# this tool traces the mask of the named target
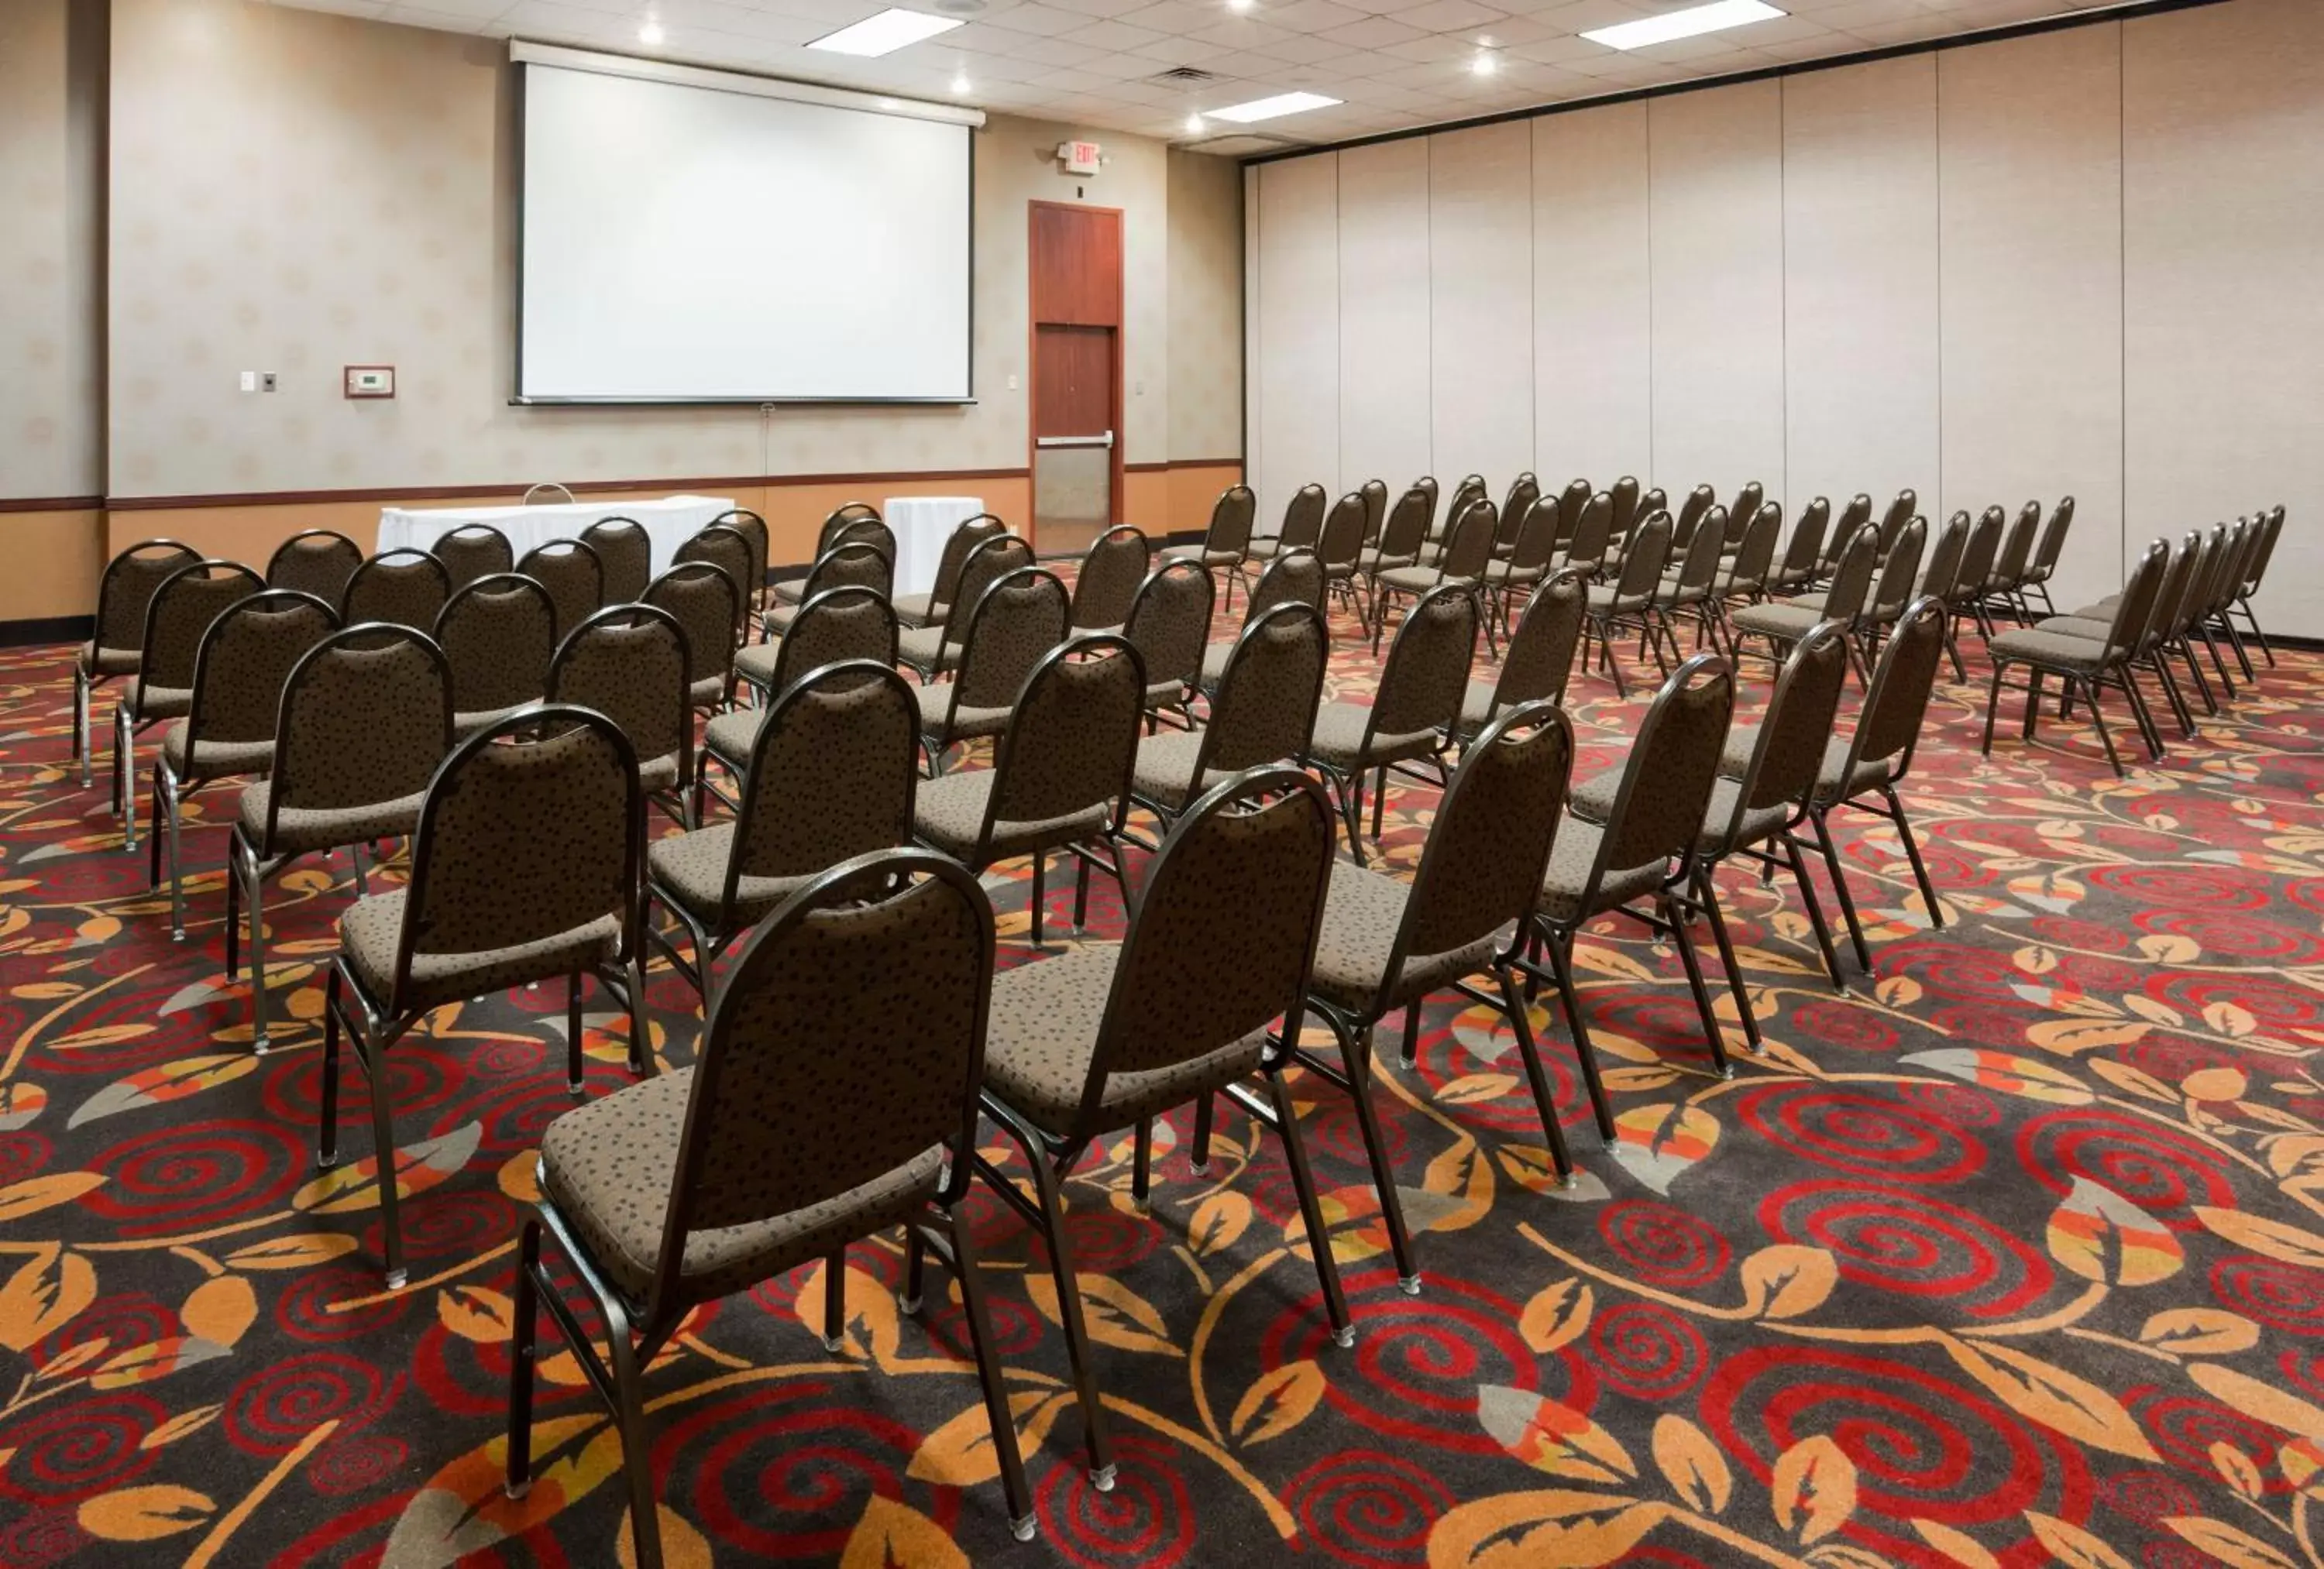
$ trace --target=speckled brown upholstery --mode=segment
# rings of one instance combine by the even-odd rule
[[[1241,562],[1250,542],[1255,520],[1256,499],[1249,486],[1239,484],[1228,488],[1215,501],[1204,542],[1198,546],[1164,552],[1162,562],[1191,561],[1208,568],[1235,568]]]
[[[741,590],[725,568],[707,560],[678,563],[650,583],[641,601],[669,612],[678,622],[686,636],[690,702],[696,708],[707,711],[724,705],[731,693],[735,644],[734,629],[742,601]]]
[[[1537,701],[1562,702],[1582,627],[1587,584],[1579,570],[1567,567],[1535,592],[1515,632],[1504,647],[1499,673],[1493,683],[1467,682],[1456,736],[1464,745],[1502,711],[1519,703]]]
[[[1251,538],[1245,548],[1244,563],[1262,563],[1273,560],[1289,549],[1314,550],[1319,540],[1328,499],[1323,485],[1312,482],[1301,486],[1286,507],[1283,521],[1276,535]]]
[[[780,586],[796,592],[779,596],[761,619],[762,632],[767,637],[780,638],[788,632],[798,613],[798,606],[818,594],[844,587],[867,587],[885,601],[891,595],[893,573],[893,551],[862,539],[847,539],[834,546],[815,563],[805,579]],[[745,679],[749,679],[749,668],[744,666]],[[752,653],[747,646],[742,654]]]
[[[1106,531],[1089,546],[1075,578],[1070,623],[1074,630],[1116,629],[1125,623],[1139,588],[1150,571],[1152,550],[1143,531],[1122,524]]]
[[[576,539],[549,542],[525,554],[515,571],[541,583],[555,609],[555,637],[559,643],[604,602],[603,567],[591,546]]]
[[[532,579],[512,573],[497,573],[477,579],[453,594],[438,615],[433,633],[451,666],[456,710],[455,734],[463,739],[545,695],[549,664],[555,652],[556,611],[546,589]]]
[[[890,666],[895,663],[899,629],[893,609],[884,596],[870,587],[850,586],[822,592],[793,615],[785,635],[772,642],[749,646],[737,653],[736,672],[770,702],[807,674],[828,664],[860,658]],[[713,717],[706,728],[706,751],[738,771],[764,716],[763,709],[740,711]]]
[[[1275,606],[1253,620],[1228,650],[1206,724],[1199,732],[1163,731],[1140,740],[1133,789],[1139,801],[1167,818],[1185,809],[1194,795],[1236,771],[1273,763],[1304,760],[1314,730],[1329,651],[1329,638],[1320,611],[1314,606],[1296,603]]]
[[[921,686],[915,694],[921,709],[923,743],[933,759],[957,739],[1000,733],[1024,683],[1043,656],[1066,638],[1070,596],[1056,574],[1029,566],[1010,573],[986,589],[962,625],[963,652],[955,675]]]
[[[969,622],[990,589],[1010,574],[1032,566],[1036,559],[1029,543],[1015,535],[995,534],[972,548],[955,583],[960,603],[966,615],[947,615],[943,622],[908,628],[899,635],[897,660],[927,679],[956,668],[969,631]]]
[[[364,550],[354,539],[331,529],[310,529],[293,536],[278,546],[269,563],[266,573],[269,587],[306,592],[333,608],[339,604],[347,583],[364,560]]]
[[[505,535],[486,524],[469,524],[440,537],[429,551],[446,567],[447,595],[484,576],[512,571],[515,559],[513,549]]]
[[[745,638],[750,610],[755,600],[752,573],[757,569],[755,551],[747,535],[729,525],[715,523],[705,527],[678,546],[673,555],[673,567],[688,563],[705,563],[720,567],[734,588],[736,598],[729,643],[737,646]]]
[[[900,623],[908,628],[941,624],[949,615],[957,599],[958,578],[971,553],[986,540],[1008,532],[1006,524],[995,515],[984,513],[962,521],[947,537],[931,590],[926,593],[912,593],[896,596],[893,602]]]
[[[369,558],[349,579],[338,609],[341,624],[349,626],[369,621],[389,622],[424,631],[431,629],[452,591],[448,571],[436,555],[415,550],[394,550]]]
[[[602,601],[606,606],[637,601],[651,577],[651,538],[641,524],[626,517],[607,517],[584,529],[579,538],[595,553],[603,573]]]
[[[662,795],[693,781],[693,725],[687,678],[687,638],[673,615],[648,604],[630,603],[601,610],[580,623],[561,643],[549,677],[548,701],[591,709],[613,720],[627,738],[638,759],[641,786],[650,795]],[[695,812],[681,801],[670,803],[674,815],[690,824]]]
[[[1207,571],[1195,562],[1166,560],[1142,584],[1124,627],[1124,636],[1141,652],[1149,684],[1147,701],[1149,707],[1182,707],[1196,689],[1202,674],[1216,589]]]

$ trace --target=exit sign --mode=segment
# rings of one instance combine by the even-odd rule
[[[1101,170],[1102,151],[1100,144],[1093,141],[1065,141],[1057,145],[1056,156],[1067,173],[1082,176],[1093,176]]]

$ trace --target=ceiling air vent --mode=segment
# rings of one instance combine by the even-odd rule
[[[1217,74],[1199,68],[1181,65],[1145,78],[1154,83],[1181,89],[1188,89],[1206,86],[1219,80]]]

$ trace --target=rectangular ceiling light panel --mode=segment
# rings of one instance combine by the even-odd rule
[[[1627,50],[1664,43],[1755,23],[1781,18],[1787,14],[1763,0],[1717,0],[1704,5],[1581,33],[1581,37],[1613,49]]]
[[[1342,100],[1308,92],[1291,92],[1210,111],[1207,117],[1243,124],[1254,123],[1292,114],[1336,106]]]
[[[892,7],[810,42],[808,48],[862,57],[881,57],[962,25],[960,20]]]

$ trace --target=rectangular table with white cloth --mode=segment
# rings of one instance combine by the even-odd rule
[[[981,497],[889,497],[883,503],[882,518],[897,540],[897,559],[894,564],[893,591],[898,595],[931,592],[945,544],[959,523],[985,511]]]
[[[650,538],[652,572],[658,574],[670,566],[675,550],[714,518],[735,507],[732,499],[682,495],[656,500],[435,509],[383,509],[376,548],[381,552],[400,548],[428,550],[442,537],[473,524],[486,524],[504,534],[519,561],[534,547],[555,541],[578,538],[590,526],[607,518],[628,518],[641,525]]]

